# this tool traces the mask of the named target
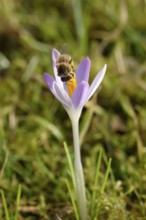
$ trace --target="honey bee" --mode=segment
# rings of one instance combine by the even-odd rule
[[[75,71],[73,62],[72,57],[68,54],[61,54],[58,59],[56,63],[57,71],[58,71],[58,75],[61,79],[61,81],[67,83],[68,81],[72,81],[70,80],[75,77]]]

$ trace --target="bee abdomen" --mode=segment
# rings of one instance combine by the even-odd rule
[[[68,73],[67,72],[66,66],[62,65],[61,64],[58,68],[58,75],[61,76]]]
[[[60,55],[56,63],[56,64],[58,75],[61,79],[62,82],[66,82],[67,83],[68,81],[72,81],[70,80],[75,77],[75,71],[72,59],[70,56],[71,55],[65,54],[61,54],[63,55]]]
[[[74,73],[71,73],[66,76],[61,76],[61,81],[65,82],[69,81],[74,77]]]

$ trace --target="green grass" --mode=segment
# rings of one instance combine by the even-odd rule
[[[18,218],[19,207],[21,192],[21,185],[20,186],[19,184],[18,189],[17,195],[15,208],[15,212],[14,216],[13,214],[11,215],[10,211],[9,211],[5,195],[3,191],[4,190],[1,190],[1,194],[2,202],[4,210],[4,215],[6,220],[8,220],[12,219],[17,220]],[[13,215],[13,217],[9,217],[11,216]]]
[[[51,56],[52,47],[62,50],[64,44],[67,45],[68,51],[72,56],[76,67],[82,58],[88,56],[91,60],[91,67],[90,82],[99,70],[106,62],[108,67],[106,75],[98,93],[88,102],[84,109],[80,123],[81,145],[81,151],[86,183],[88,200],[91,202],[94,188],[94,209],[98,210],[98,220],[146,220],[146,210],[146,109],[146,62],[145,58],[146,50],[146,32],[145,28],[146,4],[144,0],[138,1],[134,0],[122,1],[83,1],[76,12],[73,2],[57,0],[46,1],[42,0],[31,1],[1,0],[0,5],[0,186],[1,190],[0,203],[0,219],[5,220],[21,219],[32,220],[51,220],[58,216],[64,220],[76,219],[65,180],[67,178],[69,186],[73,186],[69,173],[69,165],[63,145],[64,140],[67,144],[72,161],[73,159],[72,132],[69,119],[63,108],[46,87],[43,78],[43,73],[48,72],[53,74]],[[101,161],[97,187],[94,182],[100,148],[104,149]],[[101,189],[110,158],[112,158],[110,173],[101,193]],[[79,16],[82,33],[77,25],[77,11]],[[19,185],[21,185],[21,198],[18,193]]]

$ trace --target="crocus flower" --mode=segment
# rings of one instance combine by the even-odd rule
[[[74,78],[67,83],[63,83],[58,75],[57,66],[56,66],[58,58],[61,54],[54,48],[52,54],[53,67],[55,78],[53,78],[50,74],[46,73],[44,75],[44,79],[49,88],[56,98],[61,102],[68,114],[71,120],[73,132],[74,152],[74,167],[76,183],[76,195],[78,206],[79,213],[81,220],[87,220],[88,218],[87,206],[85,189],[85,185],[82,165],[81,160],[80,150],[79,133],[79,120],[83,107],[87,102],[99,86],[105,74],[106,69],[106,65],[102,68],[96,76],[90,86],[88,82],[89,78],[90,66],[90,61],[88,57],[82,60],[78,67]]]
[[[74,88],[71,84],[69,90],[73,90],[68,95],[68,90],[66,85],[63,83],[58,75],[56,64],[57,60],[61,54],[55,49],[53,49],[52,54],[53,67],[55,78],[53,78],[50,74],[46,73],[44,75],[44,79],[47,85],[56,98],[60,101],[68,113],[71,118],[71,113],[73,116],[75,112],[76,114],[79,118],[83,107],[87,102],[99,86],[105,74],[106,69],[106,65],[102,68],[96,76],[90,86],[88,82],[89,78],[90,66],[90,61],[88,57],[82,60],[79,65],[76,71],[76,79],[77,83],[76,84],[76,88]]]

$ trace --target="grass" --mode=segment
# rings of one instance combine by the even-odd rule
[[[0,203],[0,219],[6,219],[47,220],[59,217],[64,220],[76,219],[75,217],[65,179],[69,177],[69,166],[63,144],[65,140],[69,150],[71,159],[73,159],[71,124],[63,108],[45,86],[43,79],[43,72],[53,73],[51,61],[51,49],[55,47],[60,50],[65,43],[77,66],[83,57],[89,56],[91,60],[91,70],[90,81],[106,62],[108,67],[107,73],[98,93],[86,105],[80,122],[81,148],[88,198],[91,202],[93,188],[95,190],[93,210],[98,210],[98,220],[114,220],[118,219],[125,220],[146,220],[146,153],[145,149],[146,145],[146,101],[145,97],[146,87],[146,64],[145,57],[146,51],[145,10],[146,4],[144,0],[138,1],[134,0],[122,1],[95,1],[81,1],[80,9],[80,23],[83,27],[83,37],[79,32],[77,25],[75,10],[72,3],[68,1],[47,1],[41,0],[31,1],[1,0],[0,5],[0,186],[1,190]],[[98,153],[100,148],[104,149],[100,165],[97,187],[94,186],[94,178],[97,166]],[[100,191],[108,165],[109,158],[112,158],[110,173],[103,192]],[[21,198],[18,190],[21,183]],[[81,38],[85,41],[87,45],[83,44]],[[72,183],[69,178],[69,187]]]
[[[4,192],[3,191],[2,189],[1,191],[2,203],[4,208],[4,212],[5,218],[7,220],[13,219],[16,220],[18,219],[19,205],[21,193],[21,185],[18,186],[17,199],[16,197],[15,213],[13,217],[9,217],[11,216],[11,212],[10,214],[7,203]]]

